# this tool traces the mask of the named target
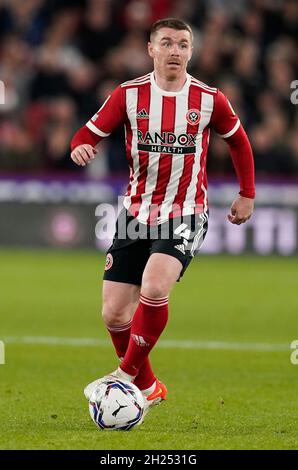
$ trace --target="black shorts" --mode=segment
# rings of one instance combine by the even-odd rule
[[[203,213],[173,218],[159,225],[152,226],[141,223],[124,208],[119,215],[116,225],[116,230],[113,242],[107,252],[104,280],[108,280],[133,284],[136,285],[141,285],[143,272],[150,256],[154,253],[163,253],[174,257],[180,261],[182,266],[178,281],[183,275],[191,260],[198,252],[207,232],[208,226],[208,211]]]

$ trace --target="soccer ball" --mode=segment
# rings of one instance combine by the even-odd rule
[[[112,379],[107,378],[98,385],[92,394],[89,401],[89,409],[90,415],[93,421],[100,429],[107,430],[130,430],[142,419],[144,407],[144,402],[142,394],[138,388],[133,384],[124,380]]]

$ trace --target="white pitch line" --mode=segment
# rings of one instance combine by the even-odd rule
[[[158,342],[157,347],[165,349],[216,350],[247,351],[274,352],[290,350],[290,344],[276,343],[230,342],[222,341],[205,341],[183,340],[163,340]],[[14,336],[7,336],[0,339],[7,344],[55,345],[81,347],[85,346],[89,347],[94,346],[111,347],[111,343],[109,340],[92,338],[73,338],[49,336],[22,336],[18,337]]]

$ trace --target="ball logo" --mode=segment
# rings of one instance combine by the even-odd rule
[[[105,271],[109,270],[112,267],[113,263],[113,257],[111,253],[108,253],[106,258]]]
[[[199,122],[201,118],[201,115],[199,110],[195,109],[191,109],[187,112],[186,117],[186,119],[189,124],[192,125],[197,125]]]

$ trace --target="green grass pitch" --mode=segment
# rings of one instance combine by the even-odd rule
[[[297,260],[293,258],[263,257],[200,257],[194,260],[180,283],[175,287],[170,299],[170,317],[168,326],[151,357],[158,377],[168,385],[168,400],[150,412],[142,426],[129,432],[106,432],[97,430],[91,421],[83,391],[85,384],[113,370],[117,362],[100,317],[100,293],[104,257],[95,252],[23,251],[0,251],[1,302],[0,307],[0,337],[6,344],[6,365],[0,365],[0,449],[7,449],[195,449],[298,449],[298,398],[297,389],[298,367],[290,363],[290,343],[298,337]],[[92,338],[102,340],[99,345],[67,343],[66,338]]]

